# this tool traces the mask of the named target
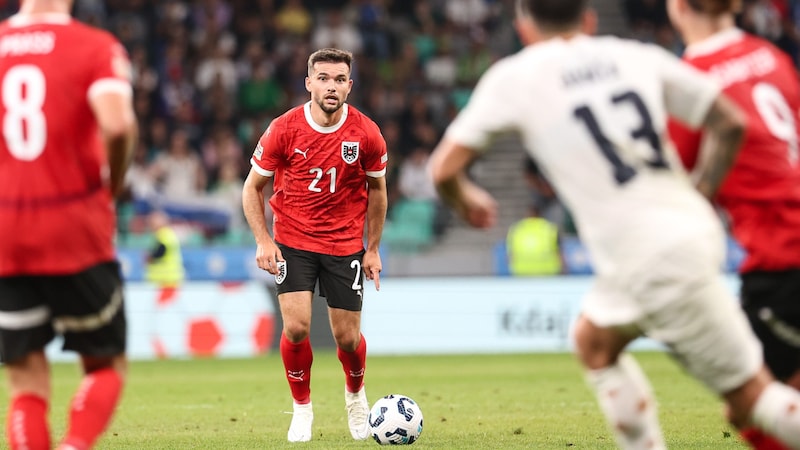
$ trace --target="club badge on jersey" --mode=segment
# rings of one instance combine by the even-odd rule
[[[351,164],[357,160],[359,155],[359,142],[342,141],[341,154],[342,158],[347,164]]]

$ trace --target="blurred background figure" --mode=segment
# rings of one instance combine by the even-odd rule
[[[520,276],[556,275],[562,273],[563,267],[560,249],[560,241],[558,227],[550,221],[540,215],[539,210],[536,205],[531,205],[529,209],[529,216],[520,220],[512,225],[508,231],[506,243],[509,269],[511,275]]]
[[[155,242],[147,255],[146,274],[145,279],[163,289],[173,290],[180,286],[184,280],[185,275],[180,240],[177,234],[170,224],[169,217],[163,212],[155,209],[148,217],[148,225],[154,236]]]

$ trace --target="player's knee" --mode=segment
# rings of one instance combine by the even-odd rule
[[[598,332],[598,329],[586,319],[581,316],[576,323],[573,333],[573,339],[577,355],[583,365],[589,369],[598,369],[607,367],[614,363],[616,356],[610,350]]]
[[[306,323],[298,322],[284,324],[284,334],[289,341],[293,343],[298,343],[302,341],[308,337],[310,332],[310,324]]]
[[[347,352],[352,352],[356,350],[360,342],[360,333],[357,332],[355,333],[349,331],[340,333],[334,335],[335,342],[340,349]]]

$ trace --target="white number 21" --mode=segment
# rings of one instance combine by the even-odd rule
[[[311,182],[308,187],[308,190],[314,192],[322,192],[321,188],[316,186],[321,181],[323,174],[323,169],[316,167],[309,170],[309,173],[314,174],[315,178]],[[329,190],[330,194],[335,192],[336,174],[336,167],[332,167],[324,173],[330,176]]]

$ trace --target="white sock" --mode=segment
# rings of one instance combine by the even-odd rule
[[[619,357],[617,364],[602,369],[586,371],[587,382],[594,388],[599,404],[620,447],[625,450],[655,450],[666,449],[657,414],[657,406],[649,383],[635,360],[629,354],[624,354]]]
[[[758,398],[753,408],[752,419],[755,425],[766,433],[773,436],[785,444],[793,448],[800,449],[800,392],[778,382],[771,382]]]

